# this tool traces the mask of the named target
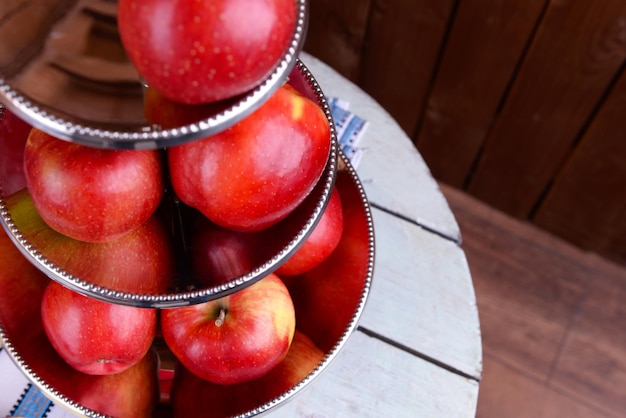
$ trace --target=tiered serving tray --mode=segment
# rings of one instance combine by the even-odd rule
[[[259,388],[271,386],[272,382],[263,381],[227,386],[214,385],[197,380],[191,383],[198,395],[186,398],[183,413],[173,400],[180,396],[169,390],[178,386],[183,390],[189,385],[177,382],[177,371],[166,348],[160,341],[156,340],[154,346],[160,357],[159,375],[152,375],[153,380],[141,384],[160,388],[161,396],[153,416],[161,417],[180,416],[189,417],[188,411],[197,411],[197,416],[209,417],[212,410],[227,411],[227,415],[249,417],[270,412],[299,394],[330,365],[355,329],[368,297],[374,269],[374,230],[369,204],[358,176],[348,160],[341,153],[336,185],[341,195],[345,218],[344,236],[334,253],[310,275],[285,280],[295,299],[298,330],[305,333],[323,352],[323,357],[301,381],[277,392],[260,393]],[[35,269],[12,279],[0,276],[0,339],[10,356],[36,387],[55,403],[81,416],[98,417],[106,416],[100,408],[103,400],[111,401],[119,392],[140,391],[133,383],[121,381],[105,390],[102,377],[84,375],[71,368],[55,352],[44,333],[39,312],[42,293],[48,279]],[[308,294],[314,298],[304,307],[296,302]],[[216,399],[223,399],[223,404],[215,405]],[[85,391],[79,388],[92,388]]]
[[[259,87],[227,103],[210,118],[188,125],[166,130],[148,124],[143,117],[143,86],[134,72],[102,62],[112,75],[89,78],[62,63],[41,63],[29,49],[9,48],[0,53],[0,62],[15,62],[0,68],[0,99],[6,107],[0,105],[0,223],[4,231],[0,237],[0,259],[11,260],[11,274],[0,274],[0,340],[12,359],[35,386],[57,404],[78,415],[94,417],[125,415],[113,401],[121,394],[140,395],[144,391],[159,391],[158,401],[153,407],[153,416],[207,416],[211,410],[218,416],[253,416],[269,412],[297,395],[330,364],[355,329],[369,293],[374,269],[374,230],[369,204],[356,171],[338,146],[332,115],[322,90],[312,74],[297,57],[302,47],[308,17],[306,0],[296,0],[299,16],[290,47],[274,71]],[[161,209],[177,262],[176,282],[165,292],[152,292],[141,289],[120,288],[77,273],[73,265],[51,258],[33,231],[32,224],[24,220],[14,197],[26,189],[20,153],[31,125],[66,140],[100,148],[121,149],[161,149],[214,134],[243,119],[259,106],[285,82],[319,104],[327,117],[330,128],[330,150],[324,171],[316,186],[303,203],[287,218],[263,233],[272,238],[251,261],[252,267],[243,273],[206,286],[191,276],[188,268],[187,220],[191,213],[172,196]],[[189,380],[162,339],[157,336],[150,352],[133,378],[114,376],[91,376],[80,373],[64,362],[51,345],[43,329],[40,308],[44,287],[52,280],[88,297],[112,303],[150,309],[171,309],[216,299],[238,291],[276,271],[308,238],[323,214],[334,188],[340,192],[344,216],[344,231],[338,247],[321,265],[300,276],[282,277],[294,300],[298,335],[305,335],[321,354],[304,377],[287,385],[271,373],[259,380],[230,386],[213,385],[200,380]],[[80,9],[68,14],[70,20],[81,14],[108,22],[115,18],[115,3],[103,0],[89,0],[72,5]],[[56,33],[50,28],[37,39],[38,45],[54,46]],[[10,25],[1,25],[0,39],[10,39]],[[26,5],[46,11],[46,2],[35,0]],[[11,9],[0,5],[0,19],[10,17]],[[64,85],[72,88],[59,100],[55,100]],[[10,42],[24,46],[27,41],[12,37]],[[129,404],[131,409],[142,402],[139,396]],[[93,264],[107,264],[107,259],[93,260]],[[38,81],[38,91],[31,89],[32,80]],[[77,21],[66,21],[61,27],[66,28]],[[142,254],[131,254],[141,264]],[[97,106],[82,106],[88,100]]]

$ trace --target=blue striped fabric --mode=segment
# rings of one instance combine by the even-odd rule
[[[43,418],[47,417],[53,404],[48,398],[39,391],[36,387],[31,384],[28,384],[21,398],[20,398],[9,416],[22,417]]]
[[[356,169],[361,159],[364,150],[359,147],[359,143],[363,136],[369,123],[349,110],[349,103],[337,98],[331,98],[327,100],[335,123],[339,145],[346,156]]]

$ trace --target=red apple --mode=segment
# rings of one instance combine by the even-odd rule
[[[267,228],[288,216],[310,193],[324,170],[330,150],[330,128],[327,118],[319,106],[288,85],[284,85],[259,108],[248,117],[231,127],[215,135],[168,149],[169,168],[174,191],[184,203],[197,209],[216,224],[228,228],[244,231],[257,231]]]
[[[266,374],[258,379],[233,385],[222,385],[211,383],[196,376],[183,367],[177,367],[171,394],[171,401],[175,416],[186,417],[230,417],[250,411],[274,399],[287,391],[303,380],[307,376],[324,360],[324,353],[303,333],[296,331],[290,348],[285,358],[275,367]]]
[[[301,274],[312,269],[323,261],[332,253],[339,243],[343,230],[343,215],[340,195],[336,188],[334,188],[323,214],[312,232],[299,249],[285,262],[275,271],[279,275],[284,275],[288,276]]]
[[[69,397],[77,403],[107,416],[128,417],[151,417],[159,399],[158,376],[158,358],[151,349],[138,363],[120,373],[112,375],[98,376],[81,375],[82,379],[72,383],[72,387],[65,390]]]
[[[290,346],[295,330],[295,318],[294,307],[287,289],[283,283],[277,276],[271,274],[261,280],[228,296],[210,302],[184,307],[161,310],[161,327],[165,341],[179,361],[188,369],[201,378],[219,384],[233,384],[257,378],[265,374],[284,358]]]
[[[31,336],[44,331],[41,327],[40,310],[40,303],[45,287],[50,280],[23,256],[4,230],[0,227],[0,277],[0,321],[9,335],[20,334],[25,341],[30,341]]]
[[[158,359],[154,350],[150,350],[140,361],[122,372],[109,375],[88,375],[74,369],[62,359],[47,340],[46,335],[42,332],[35,344],[23,345],[19,353],[31,369],[35,373],[52,388],[70,400],[81,406],[106,416],[117,417],[152,417],[159,399],[158,376]],[[20,341],[20,335],[15,338]]]
[[[140,308],[104,302],[78,293],[55,282],[51,281],[48,285],[42,299],[41,308],[42,319],[45,331],[54,348],[67,363],[77,370],[87,374],[102,375],[119,373],[137,363],[145,356],[151,345],[156,333],[157,313],[155,309]]]
[[[246,275],[267,260],[269,255],[269,249],[262,233],[258,232],[243,232],[221,227],[211,222],[204,216],[200,215],[195,219],[194,226],[190,234],[190,244],[189,249],[193,276],[202,286],[216,286]]]
[[[50,280],[23,256],[4,231],[0,231],[0,315],[0,321],[14,349],[31,370],[51,387],[71,400],[106,415],[124,417],[148,417],[157,400],[156,362],[153,353],[149,352],[144,359],[125,371],[114,375],[100,376],[86,375],[74,369],[63,360],[51,345],[44,331],[41,314],[41,303],[46,287]]]
[[[154,213],[160,202],[164,191],[163,175],[160,154],[153,150],[104,150],[64,141],[33,128],[26,143],[24,159],[24,168],[27,186],[42,218],[55,230],[74,239],[90,242],[105,242],[114,240],[128,233],[142,224]]]
[[[5,107],[0,110],[0,146],[2,150],[0,154],[0,189],[3,197],[25,187],[25,182],[23,170],[23,162],[24,148],[31,126],[16,116]]]
[[[151,216],[144,224],[117,240],[105,243],[90,243],[73,239],[57,232],[48,226],[39,215],[26,188],[6,198],[5,202],[13,221],[30,244],[56,266],[62,268],[65,272],[90,283],[116,291],[144,294],[154,294],[165,293],[175,287],[176,263],[170,234],[162,220],[156,215]]]
[[[190,214],[189,218],[195,215],[189,233],[191,264],[194,277],[202,286],[216,286],[243,276],[259,268],[275,268],[265,263],[275,257],[282,256],[287,248],[292,248],[294,236],[301,233],[306,223],[310,221],[313,210],[318,208],[321,190],[317,187],[287,218],[264,230],[255,232],[242,232],[218,226],[202,215],[194,211]],[[317,265],[332,252],[340,239],[343,226],[340,198],[337,191],[333,191],[326,208],[312,232],[293,256],[277,272],[284,274],[290,271],[294,274],[299,274]]]
[[[370,250],[368,218],[358,189],[349,174],[340,170],[337,175],[336,186],[341,194],[343,207],[344,227],[342,237],[337,247],[328,258],[315,268],[299,276],[285,277],[285,281],[291,293],[295,305],[298,328],[312,339],[318,347],[327,353],[339,341],[351,322],[362,296],[368,272]]]
[[[260,84],[273,70],[287,50],[295,29],[297,13],[295,0],[222,0],[174,2],[170,0],[119,0],[118,5],[118,25],[122,42],[129,57],[137,70],[147,83],[172,100],[183,103],[195,104],[222,100],[248,91]]]
[[[41,375],[47,382],[54,382],[54,387],[68,398],[80,405],[106,416],[147,418],[152,417],[159,399],[158,372],[158,359],[154,351],[150,350],[140,361],[122,372],[110,375],[87,375],[74,370],[59,374],[59,369],[54,376],[50,372],[49,360],[47,369],[45,364],[41,364]]]
[[[48,385],[69,400],[81,406],[106,416],[147,418],[152,416],[159,400],[158,387],[158,359],[152,349],[140,361],[122,372],[110,375],[88,375],[74,369],[63,360],[51,345],[43,330],[37,338],[29,342],[23,341],[20,334],[11,339],[19,345],[18,353],[32,371]]]

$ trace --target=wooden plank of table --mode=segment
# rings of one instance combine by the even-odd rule
[[[7,350],[0,350],[0,370],[3,370],[4,375],[0,379],[0,395],[0,416],[5,417],[9,417],[14,406],[15,400],[19,399],[22,396],[24,388],[29,382],[26,376],[19,370],[6,351]],[[11,378],[5,377],[9,373]],[[0,340],[0,348],[2,348],[2,343]]]
[[[310,70],[327,96],[341,98],[350,102],[350,110],[370,123],[360,146],[365,149],[365,154],[357,170],[365,188],[368,197],[373,204],[400,215],[424,227],[459,241],[460,233],[455,219],[449,207],[429,169],[409,138],[389,114],[374,100],[362,90],[318,59],[304,52],[300,58]]]
[[[626,13],[626,2],[614,0],[604,0],[600,2],[570,1],[550,2],[505,103],[487,139],[483,153],[467,190],[473,195],[493,206],[515,216],[524,217],[529,215],[562,166],[581,132],[621,69],[626,58],[626,45],[623,26]]]
[[[464,252],[456,243],[442,238],[380,210],[373,209],[376,243],[376,258],[373,283],[367,304],[360,321],[361,327],[461,373],[479,380],[482,372],[482,348],[478,314],[472,280]]]
[[[271,417],[318,417],[379,417],[383,414],[398,417],[411,416],[465,418],[474,417],[477,404],[478,383],[440,368],[405,351],[356,330],[347,343],[325,370],[288,402],[270,411]],[[18,376],[19,381],[0,379],[0,388],[14,394],[5,399],[18,399],[27,383],[26,377]],[[75,416],[62,407],[56,406],[51,416],[60,417]],[[13,408],[12,404],[0,404],[0,414],[8,415]],[[11,368],[9,357],[4,354],[0,356],[0,365]]]
[[[417,147],[437,179],[455,187],[462,187],[486,138],[501,101],[523,55],[524,50],[544,7],[545,1],[521,2],[514,0],[484,0],[476,2],[461,1],[458,5],[451,30],[429,95],[420,130],[416,139]]]
[[[322,374],[292,400],[272,412],[271,417],[309,418],[374,417],[388,416],[393,417],[423,417],[470,418],[475,416],[478,393],[478,382],[450,372],[361,332],[357,332],[350,337],[347,344]]]

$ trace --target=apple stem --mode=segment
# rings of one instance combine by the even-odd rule
[[[219,315],[215,322],[215,325],[219,327],[223,325],[226,313],[226,311],[224,308],[220,308]]]

